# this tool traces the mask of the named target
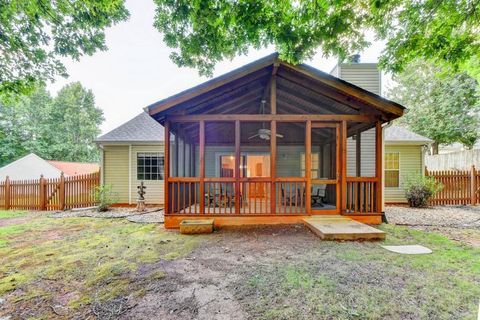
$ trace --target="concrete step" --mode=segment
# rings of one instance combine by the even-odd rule
[[[386,236],[385,232],[362,223],[340,215],[320,215],[316,216],[312,216],[302,220],[308,228],[322,239],[327,240],[383,240]]]

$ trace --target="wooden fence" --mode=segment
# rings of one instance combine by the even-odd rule
[[[474,205],[480,203],[480,171],[476,170],[475,166],[471,166],[471,170],[445,170],[435,171],[425,170],[425,175],[433,177],[443,185],[443,189],[434,196],[429,202],[433,205],[465,205],[469,204]]]
[[[94,188],[100,184],[100,173],[94,173],[66,177],[62,174],[59,178],[47,179],[42,176],[38,179],[28,180],[11,180],[7,177],[5,181],[0,182],[0,208],[5,209],[42,210],[61,210],[84,207],[94,206],[96,203],[94,195]]]

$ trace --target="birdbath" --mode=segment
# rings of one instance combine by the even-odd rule
[[[136,210],[139,212],[144,212],[145,210],[145,201],[144,196],[146,193],[145,189],[148,187],[144,186],[144,182],[142,180],[139,186],[137,186],[138,191],[136,192],[138,193],[137,204]]]

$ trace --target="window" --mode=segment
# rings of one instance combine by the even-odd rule
[[[164,174],[164,156],[159,153],[137,153],[137,180],[163,180]]]
[[[399,187],[399,153],[385,153],[385,187]]]
[[[319,154],[317,153],[312,153],[311,156],[311,178],[316,179],[320,178],[319,175]],[[301,164],[301,176],[305,178],[305,164],[306,166],[305,159],[305,153],[303,153],[302,152],[300,162],[301,160],[300,166]]]

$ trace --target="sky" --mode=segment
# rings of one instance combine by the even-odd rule
[[[79,61],[63,59],[69,75],[67,79],[60,77],[47,87],[53,94],[66,84],[79,80],[85,88],[92,90],[95,96],[96,105],[102,109],[104,113],[105,120],[101,127],[102,133],[110,131],[138,114],[148,105],[208,80],[206,77],[200,77],[195,69],[185,68],[179,68],[168,58],[173,49],[167,47],[162,40],[162,34],[153,27],[153,22],[155,11],[153,0],[127,0],[126,5],[130,13],[130,19],[106,30],[106,43],[109,50],[102,52],[98,52],[91,56],[82,57]],[[247,56],[240,56],[230,61],[225,61],[217,65],[214,72],[214,77],[225,73],[274,52],[274,48],[266,48],[262,50],[251,50]],[[330,72],[337,62],[336,58],[324,59],[321,54],[317,54],[312,60],[304,62],[325,72]],[[371,36],[368,40],[374,43],[368,49],[361,53],[361,62],[376,62],[383,47],[382,43],[374,42]]]

